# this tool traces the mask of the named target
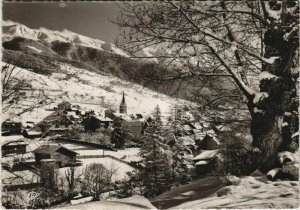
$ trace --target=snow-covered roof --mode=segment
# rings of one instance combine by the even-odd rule
[[[196,122],[192,125],[197,129],[203,129],[203,126],[198,122]]]
[[[197,140],[200,140],[201,141],[205,138],[206,134],[207,133],[201,133],[199,132],[198,134],[198,132],[193,135],[196,137],[193,137]]]
[[[219,140],[215,135],[207,134],[207,136],[211,137],[211,139],[217,143],[219,145],[220,145],[220,141]]]
[[[214,158],[217,155],[218,151],[219,150],[202,150],[200,154],[193,158],[194,161],[207,160]]]
[[[182,136],[184,137],[180,137],[176,140],[178,141],[182,141],[183,144],[187,146],[190,145],[195,145],[195,141],[191,138],[188,136]]]
[[[7,139],[6,141],[1,141],[1,146],[8,145],[12,146],[13,145],[26,145],[29,143],[26,143],[23,139],[19,139],[15,140],[11,139],[12,140]]]
[[[42,133],[41,129],[38,127],[33,127],[35,128],[27,129],[26,130],[27,134],[30,135],[41,135]]]
[[[210,127],[210,123],[204,122],[203,123],[203,127],[206,128]]]
[[[68,116],[75,115],[76,115],[76,111],[68,111],[67,114]]]
[[[100,121],[112,122],[113,120],[107,117],[97,116],[92,116],[94,117]]]
[[[1,136],[0,146],[1,146],[8,143],[20,140],[24,138],[22,135],[15,135],[11,136]]]
[[[213,160],[211,159],[207,160],[201,160],[195,163],[195,165],[207,165],[208,164]]]
[[[182,126],[184,128],[182,129],[188,130],[192,130],[192,127],[190,125],[186,124]]]
[[[27,130],[27,134],[30,135],[41,135],[42,133],[43,132],[31,130]]]
[[[224,132],[228,132],[233,130],[228,126],[224,125],[223,125],[217,125],[216,127],[219,131]]]
[[[212,129],[209,130],[205,133],[208,134],[215,135],[216,134],[214,130]]]

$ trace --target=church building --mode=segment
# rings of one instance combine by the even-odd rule
[[[123,94],[122,100],[120,106],[119,113],[122,114],[127,114],[127,104],[126,106],[124,91]]]

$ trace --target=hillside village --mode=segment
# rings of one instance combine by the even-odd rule
[[[28,118],[24,121],[19,118],[8,119],[2,123],[2,153],[4,160],[2,182],[6,193],[2,195],[4,203],[9,201],[12,192],[16,190],[24,193],[34,189],[43,181],[43,168],[52,166],[54,171],[60,172],[71,167],[81,168],[92,163],[102,163],[108,168],[115,167],[117,171],[114,178],[115,182],[122,182],[130,173],[143,167],[140,151],[143,137],[147,129],[155,119],[154,114],[131,113],[127,111],[126,96],[124,91],[120,99],[119,109],[115,110],[102,108],[102,113],[82,108],[79,104],[73,104],[64,100],[55,105],[51,103],[40,108],[49,114],[37,123]],[[182,142],[186,149],[183,154],[189,156],[190,163],[188,167],[193,170],[192,176],[195,177],[210,173],[218,158],[218,150],[221,143],[217,136],[221,132],[231,131],[229,127],[219,126],[195,119],[192,114],[183,107],[181,108],[176,106],[172,116],[157,116],[164,119],[163,126],[165,130],[171,129],[171,117],[178,120],[174,134],[164,137],[167,145],[172,146],[177,142]],[[107,189],[102,194],[109,192],[115,197],[117,189]],[[29,204],[23,203],[19,205],[23,207]]]

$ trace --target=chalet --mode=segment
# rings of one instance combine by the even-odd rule
[[[200,150],[215,150],[219,148],[220,142],[216,136],[210,134],[206,134],[202,141],[196,141],[197,144]]]
[[[46,132],[48,130],[52,127],[57,127],[55,128],[62,127],[69,127],[69,126],[74,123],[65,115],[62,115],[58,113],[60,112],[56,112],[52,114],[43,119],[42,122],[39,123],[40,128],[41,126],[42,132]]]
[[[55,163],[56,167],[61,168],[59,167],[64,167],[75,164],[76,162],[76,155],[79,154],[75,152],[64,147],[60,145],[43,145],[34,151],[33,152],[35,155],[35,159],[37,163],[37,164],[41,165],[42,162],[47,160],[56,162]]]
[[[84,119],[82,123],[83,123],[86,132],[87,131],[93,131],[93,132],[100,128],[107,128],[112,124],[113,120],[109,118],[105,117],[97,116],[90,116],[85,119]]]
[[[57,110],[70,111],[72,110],[71,105],[72,107],[71,103],[67,102],[68,101],[63,101],[63,102],[57,105]]]
[[[38,138],[42,136],[43,134],[41,128],[37,127],[32,128],[23,130],[23,136],[26,138],[32,139],[34,138]]]
[[[218,150],[202,150],[200,153],[200,154],[193,158],[193,159],[195,166],[196,172],[198,175],[202,175],[207,173],[211,171],[216,161],[216,157],[218,153]]]
[[[3,145],[2,146],[1,151],[3,156],[6,156],[10,154],[22,154],[26,153],[26,148],[28,144],[24,140],[20,139],[20,140],[10,142]]]
[[[6,120],[8,121],[3,122],[1,127],[1,131],[4,132],[6,132],[10,134],[21,134],[22,132],[22,125],[21,121],[10,120]]]

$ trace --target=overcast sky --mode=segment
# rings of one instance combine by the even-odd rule
[[[3,19],[15,21],[23,24],[30,28],[38,28],[43,27],[54,30],[61,30],[65,29],[108,42],[113,42],[118,33],[118,27],[109,21],[111,19],[115,19],[118,15],[119,9],[116,2],[91,2],[79,3],[75,2],[65,3],[3,3]]]

